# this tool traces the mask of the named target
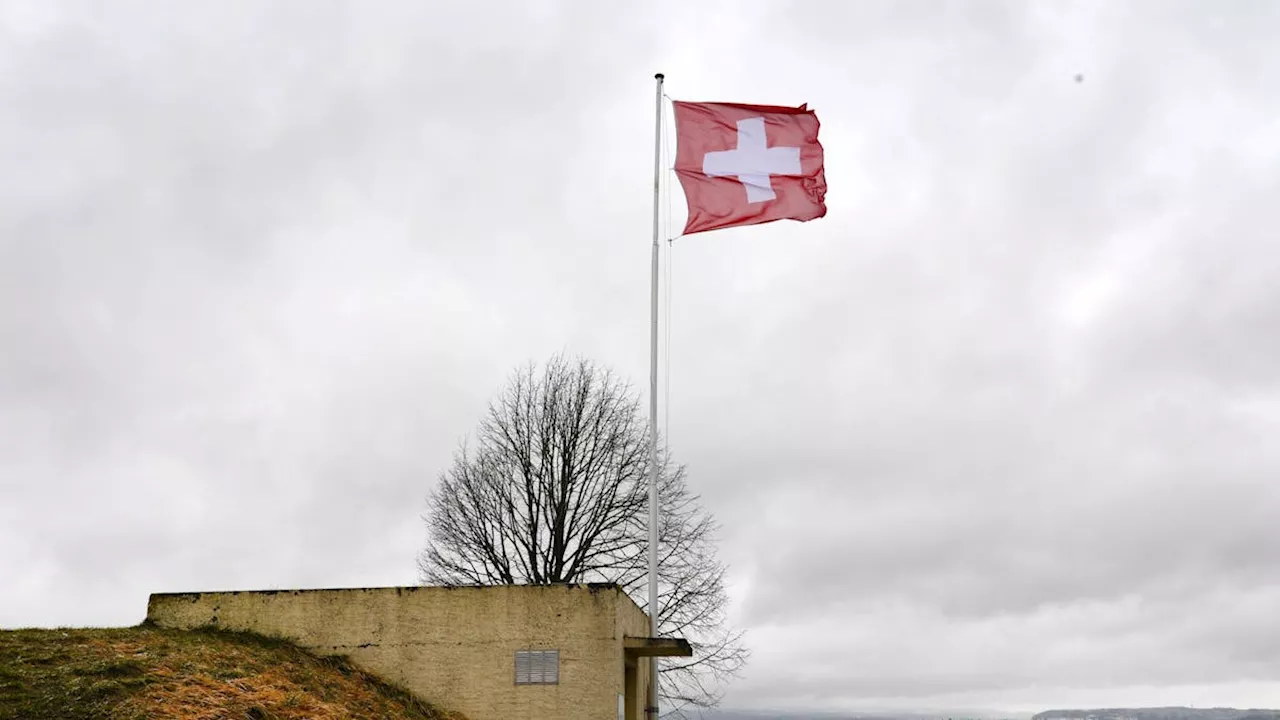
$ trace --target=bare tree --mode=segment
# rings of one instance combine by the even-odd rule
[[[514,374],[504,391],[492,402],[471,444],[464,443],[428,498],[429,540],[418,561],[422,581],[447,585],[478,584],[609,582],[618,584],[647,611],[648,551],[648,430],[637,395],[610,372],[586,360],[570,361],[557,355],[540,371],[533,364]],[[688,638],[695,651],[692,658],[664,659],[660,665],[660,692],[672,710],[715,706],[720,701],[722,684],[738,672],[749,656],[741,633],[727,626],[725,572],[714,551],[715,522],[686,484],[684,467],[672,465],[664,448],[660,456],[659,594],[661,634]]]

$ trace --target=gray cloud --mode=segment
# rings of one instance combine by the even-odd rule
[[[671,250],[670,442],[718,519],[754,661],[730,703],[811,707],[1172,703],[1260,705],[1275,697],[1277,573],[1280,368],[1280,255],[1271,248],[1280,175],[1277,10],[1263,5],[976,3],[720,3],[607,10],[586,3],[463,9],[411,4],[226,3],[211,7],[9,2],[0,15],[0,352],[0,625],[134,623],[152,590],[412,583],[424,493],[512,366],[565,348],[609,363],[641,385],[646,380],[652,72],[665,70],[675,97],[811,104],[822,119],[831,194],[828,218],[677,239]],[[675,190],[669,228],[681,227],[684,201]]]

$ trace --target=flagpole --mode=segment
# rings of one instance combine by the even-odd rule
[[[650,384],[650,466],[649,489],[649,574],[648,605],[651,637],[659,637],[658,573],[658,453],[657,449],[658,387],[658,357],[659,251],[660,245],[659,226],[661,155],[662,101],[664,74],[656,73],[653,218],[651,264],[651,353]],[[650,657],[649,679],[646,715],[656,720],[658,713],[658,657]]]

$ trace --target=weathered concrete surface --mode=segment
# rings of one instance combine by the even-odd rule
[[[287,639],[317,654],[346,655],[357,664],[443,708],[460,711],[473,720],[612,720],[618,717],[620,695],[627,694],[627,717],[643,717],[644,689],[648,680],[646,662],[627,670],[625,638],[648,636],[648,617],[615,585],[555,585],[551,586],[420,587],[153,594],[149,601],[147,619],[159,626],[177,628],[220,627]],[[514,654],[522,649],[557,649],[561,652],[558,685],[515,685]]]

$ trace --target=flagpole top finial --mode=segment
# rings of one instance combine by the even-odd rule
[[[662,73],[659,73],[655,74],[655,79],[659,80],[663,80],[664,78],[664,74]]]

